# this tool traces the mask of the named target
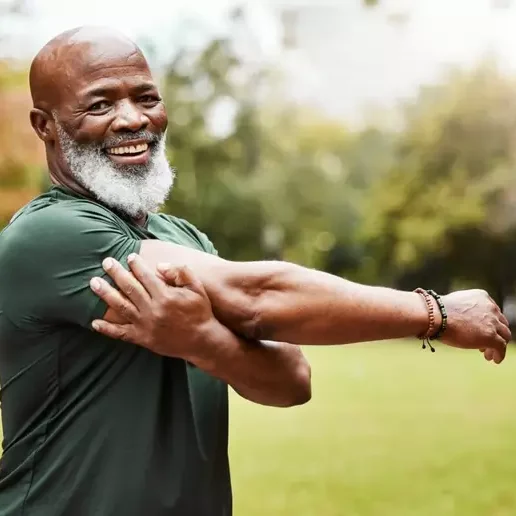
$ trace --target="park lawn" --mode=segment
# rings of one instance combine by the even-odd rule
[[[313,366],[313,400],[305,406],[291,409],[278,409],[256,406],[232,394],[230,448],[236,516],[515,516],[516,510],[516,348],[511,348],[507,360],[499,367],[484,361],[480,353],[448,349],[439,344],[436,354],[421,350],[419,343],[406,341],[330,348],[304,348]]]
[[[230,448],[236,516],[507,516],[516,514],[516,350],[513,346],[506,360],[500,367],[485,361],[479,352],[455,350],[438,345],[436,353],[421,350],[419,343],[409,341],[328,348],[305,348],[313,367],[313,399],[308,405],[290,409],[276,409],[256,406],[232,395]]]

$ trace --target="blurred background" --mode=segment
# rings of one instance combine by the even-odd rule
[[[154,68],[169,112],[168,153],[179,174],[173,194],[165,209],[194,223],[211,238],[222,256],[237,260],[272,258],[289,260],[362,282],[411,289],[421,286],[444,292],[460,288],[485,287],[516,323],[516,3],[511,0],[335,0],[259,0],[119,1],[0,0],[0,226],[7,224],[14,212],[48,186],[43,148],[29,126],[28,66],[38,49],[59,32],[82,24],[103,24],[119,29],[139,43]],[[437,354],[425,354],[417,342],[401,342],[306,350],[313,365],[314,397],[308,406],[286,410],[257,407],[232,396],[231,450],[236,516],[292,515],[345,516],[516,515],[516,364],[511,354],[499,368],[483,362],[482,356],[438,347]]]

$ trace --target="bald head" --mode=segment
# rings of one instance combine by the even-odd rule
[[[141,51],[136,44],[121,33],[105,27],[86,26],[72,29],[60,34],[47,43],[38,53],[32,63],[30,71],[30,88],[34,107],[50,111],[57,107],[64,94],[82,78],[91,78],[91,75],[107,66],[123,65],[135,60],[143,61],[147,67],[145,59]]]

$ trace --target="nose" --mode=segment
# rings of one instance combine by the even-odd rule
[[[147,116],[139,108],[129,101],[121,102],[117,110],[116,117],[112,124],[112,128],[114,132],[123,131],[127,131],[136,132],[146,128],[150,122]]]

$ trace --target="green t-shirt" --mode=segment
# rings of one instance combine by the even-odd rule
[[[26,205],[0,235],[0,378],[4,452],[0,462],[0,516],[229,516],[231,512],[231,490],[227,451],[228,431],[228,386],[182,360],[159,356],[141,347],[107,338],[90,330],[92,320],[103,316],[108,307],[91,292],[88,281],[94,276],[104,276],[100,262],[110,255],[125,265],[128,254],[139,251],[142,239],[157,239],[216,253],[208,238],[184,220],[161,214],[150,214],[146,227],[139,227],[103,206],[58,186]]]

